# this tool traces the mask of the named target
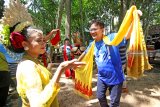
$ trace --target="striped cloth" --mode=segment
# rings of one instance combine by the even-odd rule
[[[19,64],[15,63],[8,63],[9,67],[10,74],[11,78],[16,78],[16,74],[17,66]]]
[[[16,79],[16,72],[18,63],[8,63],[9,69],[11,80],[10,82],[10,86],[9,90],[12,91],[14,90],[15,92],[17,84]]]
[[[127,47],[125,46],[121,46],[119,49],[121,59],[122,65],[125,65],[126,63],[126,53]]]

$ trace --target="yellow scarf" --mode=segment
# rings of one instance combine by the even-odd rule
[[[128,76],[134,77],[138,78],[138,77],[142,76],[142,75],[145,69],[146,70],[151,69],[151,65],[148,62],[148,58],[146,49],[146,45],[144,39],[142,28],[140,22],[139,16],[138,15],[136,6],[132,6],[126,14],[118,32],[115,37],[112,41],[109,40],[107,36],[104,36],[103,40],[105,44],[117,46],[123,39],[129,30],[130,27],[133,26],[131,29],[132,33],[131,31],[130,45],[129,43],[128,53],[127,72]],[[85,98],[90,98],[92,95],[92,84],[91,86],[92,80],[93,61],[94,51],[95,41],[94,41],[91,46],[89,50],[86,54],[85,56],[82,60],[82,62],[86,62],[87,63],[85,66],[78,69],[76,69],[75,76],[75,87],[77,93],[83,96],[85,96]]]
[[[93,58],[94,48],[95,42],[93,42],[90,48],[87,53],[82,60],[82,62],[85,62],[86,63],[85,67],[77,68],[75,74],[75,89],[77,90],[76,92],[80,95],[86,98],[90,98],[92,95],[92,80],[91,82],[92,78],[93,64]]]
[[[127,64],[127,75],[131,77],[139,78],[139,77],[143,76],[143,72],[146,70],[148,70],[152,68],[153,67],[149,64],[148,57],[146,47],[146,46],[143,33],[142,27],[140,22],[139,17],[136,11],[134,11],[133,14],[133,25],[130,41],[128,49]]]

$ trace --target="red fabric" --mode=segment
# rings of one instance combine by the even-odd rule
[[[66,45],[64,45],[63,52],[63,56],[65,62],[66,60],[67,62],[68,58],[66,51]]]
[[[74,54],[72,54],[71,58],[74,59]],[[70,48],[72,51],[72,46],[70,44]]]
[[[65,61],[69,60],[66,52],[66,47],[68,46],[64,45],[63,51],[63,55],[64,61]],[[74,59],[74,55],[73,56],[72,54],[71,59]],[[70,49],[72,49],[72,46],[70,44]]]
[[[50,41],[53,46],[57,45],[60,40],[61,40],[60,35],[60,30],[57,30],[57,32],[55,36],[50,40],[52,41]]]
[[[42,53],[42,60],[45,67],[47,67],[48,63],[47,65],[47,57],[45,52],[43,55]]]
[[[66,69],[65,72],[65,76],[68,77],[72,77],[72,79],[75,79],[75,71],[71,69]]]
[[[68,77],[72,77],[73,80],[75,77],[75,71],[70,69],[66,69],[65,72],[65,76]],[[63,51],[63,55],[64,61],[68,61],[69,60],[67,54],[66,49],[67,45],[64,45]],[[74,59],[74,56],[72,54],[71,58]],[[72,49],[72,46],[70,46],[70,49]]]
[[[65,72],[65,76],[67,77],[71,77],[71,73],[70,69],[66,69]]]

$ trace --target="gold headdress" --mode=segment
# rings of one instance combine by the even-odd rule
[[[1,39],[3,40],[1,40],[5,45],[5,43],[10,41],[9,40],[10,33],[14,31],[15,32],[20,32],[26,27],[33,24],[31,16],[28,12],[26,8],[25,9],[25,5],[21,4],[19,0],[10,0],[9,6],[5,8],[4,13],[3,11],[3,15],[4,15],[0,21],[2,27],[0,27],[1,28],[0,31]],[[11,29],[12,27],[12,31]]]
[[[4,14],[4,17],[2,17],[2,24],[6,25],[10,25],[8,26],[13,27],[15,25],[16,25],[19,21],[21,25],[22,21],[23,23],[27,21],[31,23],[32,23],[32,20],[31,15],[30,15],[25,7],[25,5],[21,4],[19,0],[11,0],[9,4],[9,8],[5,8],[5,10],[3,14]]]

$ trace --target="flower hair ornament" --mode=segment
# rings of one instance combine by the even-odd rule
[[[12,46],[14,50],[18,50],[23,49],[23,46],[21,44],[25,38],[21,33],[21,32],[24,28],[29,26],[33,24],[31,15],[29,14],[27,8],[26,10],[25,5],[21,4],[19,0],[10,0],[9,5],[9,6],[4,9],[3,15],[4,15],[0,21],[1,25],[0,23],[0,35],[1,41],[4,45],[8,46],[12,45]],[[19,53],[21,51],[14,51]]]
[[[22,43],[25,39],[26,41],[26,37],[21,34],[22,33],[16,32],[12,32],[10,35],[10,40],[12,46],[14,46],[12,47],[16,49],[14,49],[16,53],[17,51],[18,53],[23,51],[23,48]]]

